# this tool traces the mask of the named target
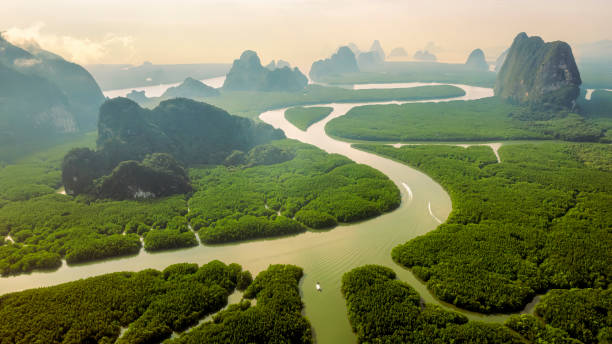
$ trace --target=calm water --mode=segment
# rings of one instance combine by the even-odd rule
[[[353,268],[366,264],[381,264],[393,268],[400,279],[412,285],[427,302],[440,304],[410,272],[394,264],[390,256],[391,249],[397,245],[436,228],[438,224],[437,218],[444,221],[451,211],[451,202],[447,193],[429,177],[405,165],[368,153],[351,148],[350,144],[332,139],[325,134],[324,125],[332,119],[344,115],[349,109],[363,104],[323,104],[334,108],[333,112],[325,119],[313,125],[305,132],[294,127],[284,117],[284,109],[269,111],[260,115],[261,120],[283,130],[288,137],[312,144],[328,152],[342,154],[357,162],[369,165],[385,173],[401,189],[402,203],[397,210],[374,219],[350,225],[344,225],[328,231],[312,231],[293,236],[227,245],[204,246],[149,254],[142,249],[139,255],[74,266],[63,265],[59,270],[52,272],[41,272],[0,279],[0,294],[36,287],[48,286],[83,278],[118,271],[136,271],[148,268],[163,269],[169,265],[180,262],[191,262],[202,264],[214,259],[218,259],[227,263],[237,262],[255,275],[271,264],[293,264],[303,267],[305,275],[301,282],[301,291],[305,306],[305,314],[312,323],[317,343],[349,343],[356,342],[346,315],[346,307],[340,291],[342,274]],[[466,95],[457,99],[476,99],[492,96],[492,89],[456,85],[466,90]],[[484,315],[461,311],[470,318],[486,321],[503,321],[508,315]],[[318,280],[324,290],[318,293],[314,287]],[[379,84],[364,87],[381,88]]]

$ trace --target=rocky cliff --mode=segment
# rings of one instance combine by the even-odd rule
[[[559,41],[551,42],[545,42],[539,37],[534,36],[529,37],[524,33],[520,33],[514,40],[503,65],[498,74],[495,89],[495,95],[516,103],[527,104],[537,104],[556,107],[573,107],[580,90],[581,78],[571,48],[567,43]]]
[[[307,85],[308,79],[300,72],[298,68],[290,69],[289,67],[277,68],[271,70],[262,66],[260,59],[254,51],[247,50],[243,52],[239,59],[235,60],[231,68],[226,77],[223,88],[228,90],[247,91],[300,91]]]

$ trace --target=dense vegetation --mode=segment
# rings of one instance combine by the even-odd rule
[[[405,146],[399,149],[388,146],[358,145],[358,147],[408,163],[430,175],[447,189],[453,202],[453,210],[447,221],[436,230],[397,247],[391,252],[395,261],[411,269],[428,287],[440,299],[466,309],[482,312],[506,312],[521,309],[536,293],[552,288],[607,288],[610,283],[610,264],[612,260],[611,213],[612,195],[612,149],[609,145],[589,144],[563,144],[544,143],[503,146],[500,150],[502,163],[496,164],[494,154],[486,147]]]
[[[274,142],[247,154],[246,164],[226,167],[195,168],[191,170],[191,178],[196,191],[189,201],[190,210],[188,217],[204,243],[215,243],[289,234],[304,231],[304,225],[314,228],[327,228],[338,222],[351,222],[379,215],[398,206],[400,201],[398,189],[386,176],[368,166],[355,164],[346,158],[335,154],[330,155],[317,148],[294,141],[284,140]],[[281,160],[261,158],[267,156]]]
[[[304,131],[308,129],[311,125],[321,120],[326,117],[332,112],[333,108],[329,107],[296,107],[285,110],[285,118],[294,125],[300,129]]]
[[[374,265],[367,265],[352,270],[344,274],[342,281],[342,292],[346,300],[348,310],[349,320],[356,335],[359,343],[496,343],[521,343],[520,338],[502,325],[471,322],[463,315],[445,310],[438,306],[423,304],[418,293],[410,286],[395,279],[396,275],[392,270],[386,267]]]
[[[598,124],[577,114],[560,111],[548,112],[535,110],[527,107],[508,104],[496,98],[489,98],[473,101],[456,101],[452,102],[393,105],[372,105],[353,108],[344,116],[333,119],[325,128],[330,135],[357,140],[394,141],[426,140],[437,141],[531,139],[557,139],[573,141],[596,141],[602,139],[603,129]]]
[[[153,110],[142,109],[134,102],[125,98],[115,98],[104,103],[100,109],[98,128],[97,150],[81,149],[74,149],[67,154],[62,165],[62,180],[67,192],[76,195],[85,193],[100,198],[124,199],[131,198],[150,198],[188,192],[190,188],[188,178],[181,165],[221,163],[234,149],[244,150],[267,141],[284,137],[282,132],[262,123],[255,123],[247,119],[232,116],[223,110],[207,104],[181,98],[163,102]]]
[[[223,89],[244,91],[248,90],[253,91],[261,91],[266,92],[270,91],[293,92],[301,91],[308,83],[306,76],[301,73],[297,67],[292,70],[288,67],[278,68],[271,70],[262,66],[260,59],[254,51],[247,50],[242,53],[239,59],[235,60],[230,70],[227,75],[223,85]]]
[[[150,269],[139,272],[118,272],[71,282],[51,287],[27,290],[0,296],[0,338],[7,343],[114,343],[120,335],[121,327],[129,327],[119,340],[118,343],[145,343],[158,342],[169,337],[173,331],[182,331],[206,315],[217,311],[227,304],[227,298],[233,291],[243,273],[240,264],[225,265],[217,260],[199,267],[195,264],[173,264],[162,272]]]
[[[64,195],[50,194],[18,202],[9,202],[0,209],[0,236],[10,235],[15,242],[0,246],[0,273],[4,275],[25,272],[41,268],[59,268],[61,257],[65,257],[68,263],[73,263],[137,253],[141,246],[138,236],[135,234],[121,235],[125,232],[142,235],[152,228],[156,230],[170,226],[169,230],[181,230],[172,226],[173,219],[182,217],[187,213],[186,201],[180,196],[148,201],[93,201],[82,198],[73,199]],[[145,245],[159,240],[145,239]],[[151,244],[152,249],[160,249],[159,244]]]
[[[573,337],[585,343],[608,343],[612,342],[612,289],[587,289],[553,290],[549,291],[542,299],[536,308],[536,314],[540,317],[547,323],[555,327],[563,330]]]
[[[245,300],[238,304],[229,307],[213,316],[213,321],[201,325],[175,339],[170,343],[312,343],[312,334],[308,320],[301,315],[302,307],[298,285],[303,273],[301,268],[290,265],[271,265],[268,269],[259,273],[253,282],[245,291],[244,298],[249,299],[256,298],[256,306],[251,306],[249,301]]]

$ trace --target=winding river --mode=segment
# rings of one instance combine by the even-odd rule
[[[101,274],[125,270],[135,271],[147,268],[163,269],[169,265],[180,262],[192,262],[200,264],[216,259],[229,263],[236,262],[255,274],[267,268],[268,264],[293,264],[303,267],[305,275],[301,282],[301,291],[305,307],[304,311],[311,323],[318,343],[347,343],[356,342],[347,318],[345,302],[340,292],[341,278],[344,273],[355,267],[367,264],[379,264],[391,267],[397,272],[398,278],[412,285],[428,303],[441,304],[449,309],[454,307],[436,300],[423,283],[416,279],[411,272],[396,265],[389,256],[393,247],[434,229],[447,218],[451,210],[451,200],[443,188],[426,175],[400,163],[352,148],[351,144],[333,139],[326,135],[324,126],[332,119],[346,114],[351,108],[365,104],[350,104],[335,103],[316,105],[333,107],[332,114],[303,132],[284,119],[284,109],[263,112],[260,116],[261,120],[283,130],[287,137],[314,145],[328,152],[342,154],[357,162],[369,165],[385,173],[401,190],[402,204],[397,210],[370,220],[348,225],[343,225],[327,231],[313,231],[281,238],[243,242],[236,244],[204,246],[154,253],[142,250],[138,255],[73,266],[64,265],[58,270],[51,272],[38,272],[1,279],[0,294],[36,287],[48,286]],[[477,99],[492,96],[492,89],[460,85],[455,85],[467,91],[464,97],[436,101]],[[458,310],[472,319],[493,322],[504,321],[509,315],[485,315]],[[423,85],[419,83],[384,85],[361,85],[360,88],[411,87]],[[323,292],[316,292],[315,285],[318,281],[322,287]],[[403,102],[378,102],[370,104],[407,103]]]

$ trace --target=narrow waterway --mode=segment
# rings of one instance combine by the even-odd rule
[[[364,104],[321,104],[333,107],[332,114],[303,132],[284,119],[284,109],[269,111],[260,115],[261,120],[283,130],[288,137],[314,145],[328,152],[341,154],[359,163],[367,164],[385,173],[401,190],[402,204],[397,210],[373,219],[324,231],[311,231],[294,236],[224,245],[204,246],[154,253],[142,250],[138,255],[73,266],[64,265],[54,272],[39,272],[0,279],[0,294],[37,287],[47,286],[117,271],[136,271],[148,268],[163,269],[169,265],[181,262],[192,262],[201,264],[217,259],[227,263],[237,262],[255,275],[271,264],[293,264],[303,267],[305,275],[301,282],[301,291],[305,306],[305,314],[312,323],[317,343],[349,343],[356,342],[347,318],[345,303],[340,291],[341,279],[344,273],[355,267],[367,264],[379,264],[389,266],[397,272],[400,279],[410,284],[419,292],[426,302],[440,304],[429,292],[425,286],[408,271],[396,265],[391,259],[390,252],[397,245],[434,229],[447,218],[451,210],[451,202],[447,193],[429,177],[403,164],[352,148],[349,143],[335,140],[326,135],[324,128],[326,123],[332,119],[346,114],[350,109]],[[466,95],[456,99],[476,99],[492,96],[492,89],[456,85],[466,91]],[[496,322],[505,320],[509,315],[485,315],[459,310],[472,319]],[[317,293],[315,286],[318,281],[324,290]],[[380,83],[361,87],[380,88]],[[407,87],[397,83],[394,87]],[[388,103],[407,103],[403,102],[383,102]],[[454,308],[444,303],[445,307]]]

